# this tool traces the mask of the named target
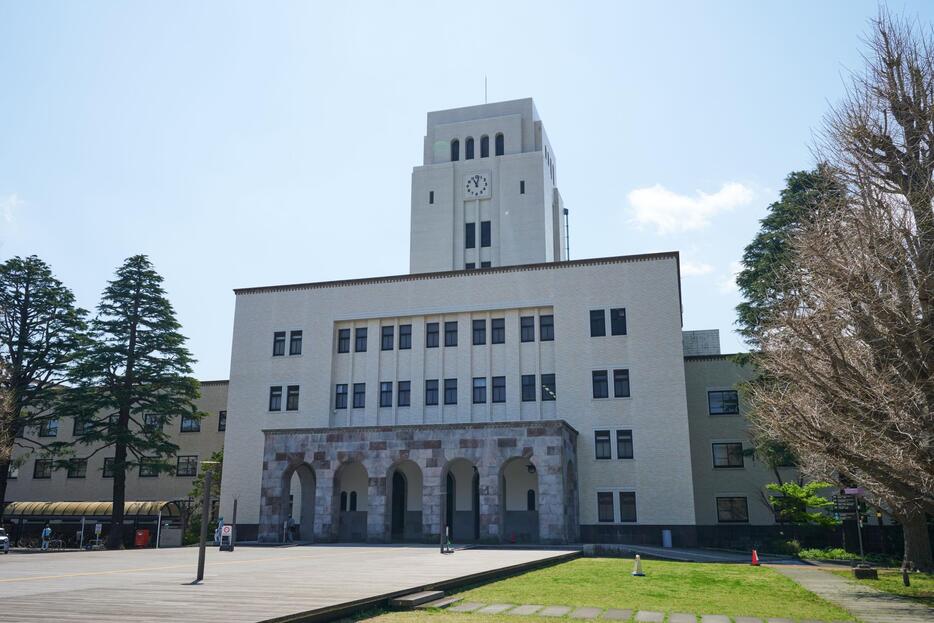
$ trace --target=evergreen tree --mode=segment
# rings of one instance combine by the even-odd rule
[[[8,475],[14,445],[49,452],[56,452],[62,444],[45,442],[35,434],[41,425],[54,419],[71,362],[82,338],[85,310],[76,307],[73,293],[54,277],[49,266],[35,255],[25,258],[13,257],[0,265],[0,513],[4,506]]]
[[[82,351],[74,371],[75,391],[70,392],[72,409],[83,421],[77,428],[76,443],[95,447],[91,455],[113,447],[113,512],[107,542],[107,548],[122,548],[126,477],[128,470],[143,468],[151,473],[170,472],[174,466],[168,461],[179,449],[163,430],[177,416],[200,418],[193,401],[199,396],[198,382],[190,376],[193,361],[185,345],[185,340],[162,285],[163,278],[154,270],[147,256],[139,255],[127,259],[103,293],[96,315],[90,325],[90,345]]]

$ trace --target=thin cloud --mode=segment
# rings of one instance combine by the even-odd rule
[[[723,276],[718,280],[717,285],[720,292],[727,294],[735,293],[738,292],[738,286],[736,282],[737,277],[743,268],[742,264],[738,261],[734,261],[730,263],[728,274]]]
[[[689,260],[683,260],[680,265],[681,276],[684,277],[698,276],[711,273],[714,269],[712,265],[701,262],[696,262]]]
[[[675,193],[658,184],[650,187],[636,189],[630,192],[627,197],[631,207],[632,219],[639,225],[654,227],[657,233],[666,234],[683,232],[701,229],[709,225],[714,216],[751,202],[754,196],[752,189],[738,182],[726,182],[717,192],[710,194],[699,191],[693,196]]]
[[[7,197],[0,198],[0,215],[2,215],[3,221],[8,224],[12,224],[15,220],[16,216],[16,210],[25,205],[25,202],[19,198],[17,194],[13,193],[6,196]]]

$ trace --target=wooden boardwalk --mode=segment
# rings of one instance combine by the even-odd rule
[[[568,551],[529,550],[463,550],[451,555],[440,555],[435,547],[405,546],[319,546],[280,548],[239,547],[232,554],[209,549],[204,583],[191,586],[196,571],[197,549],[191,548],[105,552],[14,554],[0,557],[0,622],[116,623],[165,621],[253,623],[425,586],[520,564],[536,563],[567,555]]]

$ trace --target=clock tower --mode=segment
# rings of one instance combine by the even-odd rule
[[[427,132],[424,141],[424,164],[414,167],[412,175],[410,272],[415,273],[482,268],[567,260],[566,213],[556,182],[555,156],[531,98],[432,112],[428,114]]]

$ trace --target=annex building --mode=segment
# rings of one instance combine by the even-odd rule
[[[557,160],[531,98],[428,113],[423,162],[412,172],[410,274],[361,279],[236,289],[220,514],[230,519],[235,499],[240,540],[283,541],[290,516],[302,541],[437,541],[443,531],[460,542],[661,542],[666,532],[678,546],[712,542],[734,526],[771,525],[774,519],[761,493],[773,475],[742,452],[748,444],[737,385],[746,372],[721,355],[717,331],[683,331],[678,252],[568,260],[567,213],[556,184]]]

